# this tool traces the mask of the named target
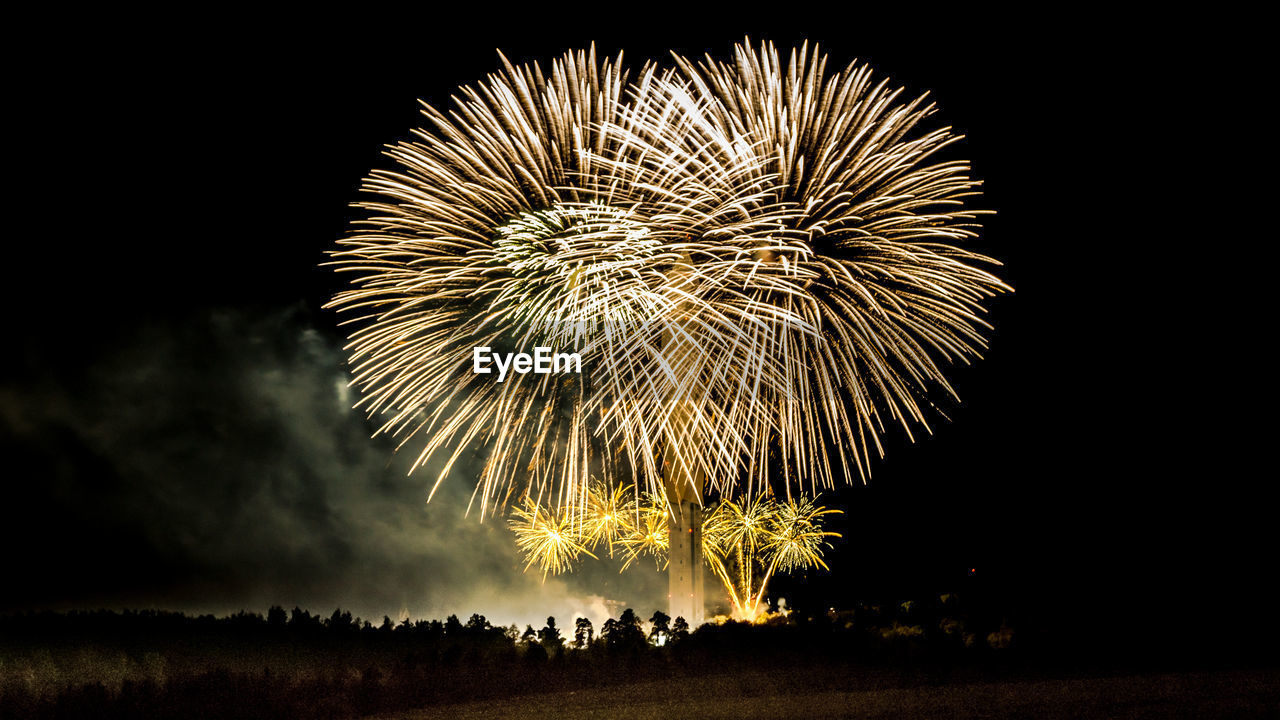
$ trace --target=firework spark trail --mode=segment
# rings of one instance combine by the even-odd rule
[[[370,214],[333,254],[333,264],[355,278],[329,305],[352,312],[351,365],[367,412],[382,419],[381,431],[422,442],[415,469],[439,453],[445,457],[437,487],[463,453],[482,447],[486,458],[474,494],[484,515],[517,496],[560,508],[573,529],[593,520],[591,477],[614,489],[635,481],[640,496],[665,498],[662,474],[706,479],[707,491],[748,503],[776,487],[788,497],[865,475],[887,423],[927,428],[927,392],[934,386],[954,396],[941,367],[978,357],[984,343],[983,301],[1010,288],[980,266],[996,262],[956,245],[975,236],[981,211],[966,206],[980,188],[964,162],[936,158],[960,138],[948,129],[920,130],[935,109],[923,96],[908,100],[861,64],[829,73],[824,56],[801,47],[784,64],[774,46],[737,45],[732,63],[675,57],[675,68],[644,67],[632,81],[621,59],[598,61],[593,51],[565,54],[545,75],[538,66],[510,66],[458,94],[448,114],[423,105],[431,127],[387,151],[400,170],[375,170],[363,187],[379,198],[358,204]],[[465,372],[473,346],[526,350],[539,344],[582,352],[582,375],[516,375],[501,384]],[[631,530],[593,544],[660,549],[638,510]],[[789,552],[805,557],[802,532]]]

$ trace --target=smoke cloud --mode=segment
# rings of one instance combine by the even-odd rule
[[[327,613],[339,606],[367,619],[483,614],[496,624],[541,624],[553,614],[563,627],[582,614],[598,623],[628,606],[645,615],[666,605],[665,577],[651,566],[618,574],[616,564],[588,560],[577,574],[543,579],[534,569],[527,573],[501,518],[465,517],[479,454],[457,467],[428,505],[426,499],[435,475],[429,468],[407,476],[414,448],[395,453],[392,439],[369,437],[375,427],[356,409],[339,343],[318,331],[301,307],[253,315],[240,311],[209,312],[175,323],[156,322],[119,339],[72,374],[51,372],[22,385],[0,388],[0,433],[7,455],[18,458],[10,503],[5,503],[6,547],[19,548],[15,583],[0,596],[3,607],[150,607],[222,614],[243,609],[262,612],[273,603]]]

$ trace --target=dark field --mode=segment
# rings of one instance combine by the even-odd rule
[[[870,688],[856,681],[843,688],[846,678],[817,671],[817,676],[831,681],[824,687],[814,687],[815,677],[795,678],[793,673],[747,672],[739,675],[703,677],[690,682],[654,681],[618,687],[554,694],[541,694],[492,701],[461,703],[420,710],[376,716],[381,720],[434,720],[438,718],[548,720],[608,719],[615,720],[664,720],[689,717],[709,720],[755,718],[1024,718],[1280,718],[1280,672],[1273,670],[1239,670],[1121,676],[962,682],[914,686]]]

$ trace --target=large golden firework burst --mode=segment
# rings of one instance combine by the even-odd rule
[[[572,526],[601,521],[589,478],[663,497],[662,474],[705,485],[694,490],[750,499],[772,487],[809,491],[865,476],[887,424],[927,426],[928,391],[953,393],[942,371],[947,364],[976,358],[984,347],[984,300],[1009,288],[985,268],[995,262],[958,246],[976,234],[981,211],[968,206],[980,187],[963,161],[938,159],[960,136],[922,125],[936,109],[922,97],[908,99],[861,64],[830,72],[825,56],[801,47],[784,63],[774,46],[743,43],[730,63],[675,57],[674,68],[645,67],[633,78],[618,59],[600,61],[593,50],[566,54],[545,73],[537,66],[510,66],[458,94],[448,114],[423,106],[431,127],[387,151],[399,168],[373,171],[363,188],[377,198],[360,204],[369,214],[333,253],[333,264],[354,277],[330,305],[352,313],[351,364],[367,412],[382,419],[381,430],[419,443],[416,468],[443,454],[437,486],[465,451],[484,448],[476,492],[483,513],[499,509],[513,494],[562,508]],[[503,384],[469,371],[475,346],[530,352],[537,345],[580,352],[583,374],[510,376]],[[600,536],[609,548],[627,538]]]

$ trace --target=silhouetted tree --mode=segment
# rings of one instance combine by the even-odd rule
[[[270,627],[277,629],[284,628],[288,622],[287,614],[284,608],[280,606],[271,606],[268,612],[267,622]]]
[[[611,619],[607,621],[602,628],[601,637],[610,650],[616,652],[636,652],[646,647],[646,639],[642,629],[642,624],[639,618],[632,609],[628,608],[621,614],[617,620]]]
[[[689,626],[686,620],[681,615],[676,617],[672,630],[672,639],[678,641],[687,638],[689,635]]]
[[[650,618],[651,628],[649,635],[650,642],[656,645],[664,645],[669,638],[670,634],[670,616],[660,611],[655,611],[652,617]]]
[[[589,619],[585,617],[578,617],[575,623],[575,632],[574,637],[575,643],[575,647],[579,649],[584,649],[590,646],[594,638],[594,630],[593,625]]]
[[[328,628],[332,631],[344,631],[353,628],[353,619],[350,612],[343,612],[340,608],[336,608],[328,621]]]
[[[456,615],[451,615],[446,618],[443,629],[445,635],[449,637],[457,637],[461,634],[463,627],[460,621]]]
[[[246,629],[259,627],[266,623],[264,619],[259,613],[252,613],[242,610],[231,615],[226,618],[226,623],[233,627],[237,627]]]
[[[546,626],[538,632],[538,638],[541,645],[547,653],[549,657],[556,657],[563,651],[563,639],[559,630],[556,626],[554,617],[548,617]]]

